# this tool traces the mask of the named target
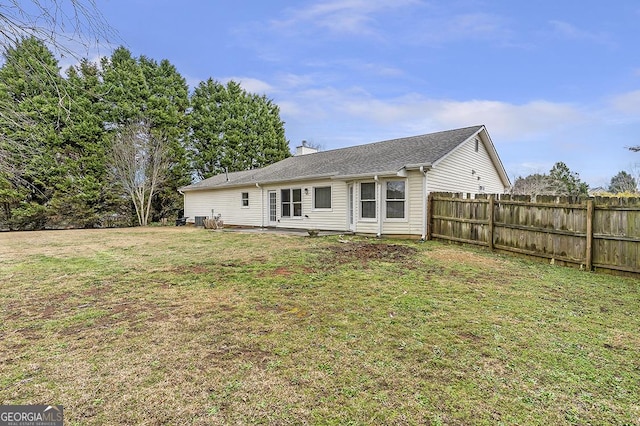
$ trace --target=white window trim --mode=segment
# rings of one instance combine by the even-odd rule
[[[378,221],[379,208],[378,191],[378,183],[375,181],[361,181],[363,182],[358,182],[357,187],[358,187],[357,194],[358,216],[358,220],[361,222],[377,223]],[[367,199],[363,201],[375,201],[375,209],[374,209],[376,216],[372,218],[364,217],[362,215],[363,211],[362,206],[363,198],[362,200],[362,195],[361,184],[366,184],[370,183],[374,184],[374,200]]]
[[[250,195],[248,191],[245,191],[241,192],[241,208],[244,209],[249,209],[250,207]],[[242,195],[247,194],[247,199],[246,197],[247,204],[245,207],[244,203],[245,199]]]
[[[383,208],[384,212],[384,222],[408,222],[409,206],[408,191],[409,193],[408,183],[408,179],[389,179],[384,181],[383,189],[384,201]],[[387,182],[402,181],[404,182],[404,200],[396,199],[387,199]],[[404,218],[387,218],[387,201],[404,201]]]
[[[284,190],[288,190],[290,194],[290,201],[286,202],[290,205],[290,216],[285,216],[281,213],[283,212],[282,206],[283,202],[281,198],[279,205],[281,210],[280,215],[281,220],[300,220],[304,217],[304,213],[303,190],[301,187],[292,187],[288,188],[280,188],[280,195]],[[301,213],[299,217],[294,215],[295,208],[294,210],[293,191],[295,190],[300,190],[301,197],[299,202],[294,202],[300,204],[301,208]]]
[[[321,186],[316,186],[312,187],[312,211],[316,211],[320,212],[324,211],[328,212],[333,210],[333,186],[331,185],[323,185]],[[327,207],[323,207],[319,208],[315,207],[315,190],[318,188],[329,188],[330,190],[330,201],[331,207],[325,208]]]

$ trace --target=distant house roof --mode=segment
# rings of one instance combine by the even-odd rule
[[[458,146],[483,130],[485,126],[474,126],[459,129],[408,137],[290,157],[263,168],[217,175],[179,189],[183,191],[189,191],[223,187],[239,186],[321,178],[345,178],[369,175],[385,175],[394,174],[404,169],[417,168],[421,166],[429,167],[444,157]],[[488,141],[490,154],[503,175],[502,166],[492,143]],[[505,174],[504,178],[509,181]]]
[[[589,196],[591,196],[600,195],[608,192],[607,189],[601,186],[598,187],[592,188],[591,187],[588,191]]]

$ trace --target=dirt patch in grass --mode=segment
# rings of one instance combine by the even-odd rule
[[[248,424],[636,424],[638,417],[640,324],[638,316],[640,296],[637,281],[524,262],[473,249],[430,242],[421,243],[333,236],[314,239],[266,234],[211,233],[195,229],[166,227],[144,229],[0,234],[0,402],[23,405],[40,401],[62,403],[69,424],[182,424],[203,425]]]

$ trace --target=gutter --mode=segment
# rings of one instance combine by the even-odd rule
[[[223,181],[218,184],[207,186],[199,186],[191,188],[185,187],[180,188],[179,190],[189,192],[217,189],[236,188],[257,185],[261,185],[282,184],[292,182],[302,182],[328,178],[332,179],[336,175],[332,174],[324,174],[298,178],[291,178],[279,180],[258,181],[254,180],[250,181],[242,181],[235,183]]]
[[[375,181],[378,177],[394,177],[403,176],[404,171],[413,170],[417,170],[421,168],[430,169],[431,163],[425,163],[423,164],[409,164],[398,170],[393,170],[342,175],[332,173],[328,173],[294,178],[258,181],[241,181],[236,183],[231,181],[224,181],[214,185],[208,186],[198,186],[190,188],[184,187],[178,189],[180,193],[187,192],[227,188],[244,187],[252,185],[262,185],[281,184],[291,182],[298,182],[309,181],[328,178],[334,180],[354,180],[373,177]]]
[[[356,174],[346,175],[335,175],[331,176],[332,179],[337,180],[355,180],[365,178],[372,178],[377,181],[379,177],[393,177],[397,176],[399,172],[397,169],[393,171],[373,172]]]

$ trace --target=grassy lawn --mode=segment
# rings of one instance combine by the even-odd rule
[[[66,424],[197,424],[448,424],[640,424],[640,280],[587,273],[445,244],[344,237],[308,238],[278,235],[209,232],[198,228],[161,228],[14,233],[0,233],[0,404],[63,404]]]

